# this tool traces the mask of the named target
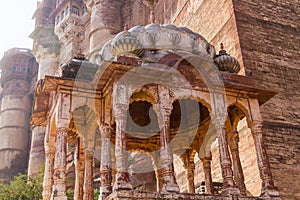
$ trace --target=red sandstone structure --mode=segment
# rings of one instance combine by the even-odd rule
[[[299,44],[299,2],[292,0],[281,2],[275,1],[223,0],[219,1],[203,0],[55,0],[42,0],[35,11],[36,27],[31,36],[34,40],[33,51],[39,64],[38,83],[35,93],[32,121],[32,138],[29,163],[29,175],[33,176],[44,162],[45,170],[43,199],[66,199],[66,190],[74,190],[74,199],[93,199],[94,188],[100,189],[100,199],[254,199],[258,198],[285,199],[300,199],[299,186],[299,128]],[[217,53],[220,43],[224,44]]]
[[[5,52],[5,53],[0,62],[1,74],[1,92],[0,103],[1,107],[0,118],[0,135],[1,139],[0,148],[0,158],[1,162],[0,167],[0,181],[8,182],[10,180],[19,173],[23,173],[27,165],[28,161],[31,137],[30,120],[32,112],[33,94],[36,83],[38,65],[31,50],[22,48],[13,48]]]

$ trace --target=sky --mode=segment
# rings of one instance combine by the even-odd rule
[[[9,0],[1,2],[0,13],[0,60],[3,56],[4,52],[14,47],[28,48],[32,49],[32,39],[29,38],[29,35],[33,32],[34,28],[34,20],[31,20],[37,4],[37,0]]]

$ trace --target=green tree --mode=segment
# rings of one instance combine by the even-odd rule
[[[14,178],[9,184],[1,183],[0,184],[0,200],[41,200],[42,198],[42,192],[43,188],[42,185],[43,177],[43,173],[40,173],[33,178],[29,178],[26,174],[19,174],[19,175],[14,177]]]

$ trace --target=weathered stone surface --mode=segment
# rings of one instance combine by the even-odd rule
[[[220,42],[224,43],[226,49],[233,57],[237,58],[241,66],[240,74],[244,74],[259,82],[260,86],[276,90],[280,93],[261,107],[263,122],[264,120],[263,135],[275,183],[283,199],[298,199],[300,195],[298,191],[300,187],[299,168],[300,153],[299,141],[300,137],[299,132],[300,113],[299,106],[300,95],[298,87],[300,78],[299,67],[299,20],[300,7],[297,0],[289,0],[282,2],[271,0],[262,1],[254,0],[234,0],[230,1],[224,0],[217,1],[205,0],[159,0],[154,9],[156,22],[163,24],[168,23],[187,27],[200,34],[218,49]],[[131,27],[150,23],[150,9],[141,1],[133,1],[90,0],[80,2],[80,6],[86,3],[90,13],[76,18],[76,27],[69,23],[65,31],[56,31],[64,45],[56,62],[60,63],[70,60],[76,53],[85,53],[92,61],[96,60],[95,56],[106,41],[120,30],[127,24]],[[259,195],[261,187],[254,146],[255,146],[251,133],[243,118],[238,127],[240,139],[239,146],[239,154],[244,175],[246,188],[249,195]],[[212,176],[213,182],[222,182],[218,144],[214,142],[210,149],[212,153]],[[181,191],[187,191],[186,173],[181,162],[175,160],[175,169],[178,183]],[[205,179],[200,160],[195,156],[195,182],[196,188]],[[45,59],[45,64],[50,72],[57,68]],[[124,192],[125,197],[137,197],[139,193],[133,192]],[[38,19],[37,24],[48,24],[47,17]],[[54,15],[60,16],[63,9],[61,4]],[[179,196],[167,195],[160,198],[182,198]],[[266,178],[264,169],[261,168],[262,176]],[[146,197],[141,194],[142,198],[158,198],[153,196]],[[270,95],[266,92],[259,97]],[[110,116],[110,110],[105,114]],[[127,170],[127,166],[121,166]],[[124,194],[120,191],[119,196]],[[69,29],[75,28],[73,32]]]
[[[270,161],[275,183],[278,187],[280,193],[284,199],[299,199],[299,193],[300,178],[299,174],[299,143],[300,139],[299,134],[300,130],[298,125],[300,121],[300,111],[299,104],[300,96],[299,89],[300,81],[299,77],[300,73],[299,69],[300,59],[299,26],[297,22],[300,18],[298,14],[300,10],[299,2],[291,0],[282,2],[270,0],[266,1],[251,1],[244,0],[240,1],[233,1],[236,15],[237,25],[245,68],[247,74],[252,73],[254,78],[263,81],[265,87],[274,88],[280,93],[261,108],[264,122],[263,130],[268,154]]]
[[[23,173],[27,167],[30,144],[30,124],[29,126],[31,112],[33,87],[31,84],[35,82],[36,78],[35,76],[38,70],[38,66],[30,49],[14,48],[5,53],[0,62],[1,74],[1,85],[3,89],[1,93],[0,131],[1,142],[0,145],[0,181],[4,181],[7,182],[13,179],[19,173]]]
[[[215,200],[233,200],[231,199],[240,200],[258,200],[261,198],[253,197],[247,197],[227,196],[214,196],[210,195],[192,194],[169,194],[148,192],[136,191],[115,191],[106,199],[109,200],[124,200],[135,199],[140,200],[144,199],[151,200],[157,200],[176,199],[197,200],[210,200],[208,199]]]

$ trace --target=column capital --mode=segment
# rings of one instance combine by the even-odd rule
[[[115,119],[119,119],[126,118],[127,116],[127,112],[129,108],[129,105],[125,104],[116,104],[115,106],[114,104],[113,111]]]
[[[162,106],[159,104],[154,105],[153,108],[156,113],[158,117],[158,124],[160,129],[162,129],[162,128],[165,124],[170,122],[170,116],[172,112],[173,107],[171,103],[169,104],[171,105],[164,105]]]
[[[218,114],[218,115],[214,117],[214,122],[215,122],[214,126],[215,125],[217,129],[224,129],[226,128],[226,124],[227,114],[225,113],[222,113]]]
[[[57,130],[57,134],[60,134],[64,136],[67,136],[67,134],[69,130],[69,128],[65,127],[58,127]]]
[[[105,123],[101,125],[100,124],[99,129],[100,131],[102,136],[109,138],[110,138],[110,133],[111,133],[113,129],[109,124]]]
[[[44,145],[45,149],[45,153],[48,154],[55,154],[55,145],[52,143],[47,143]]]

